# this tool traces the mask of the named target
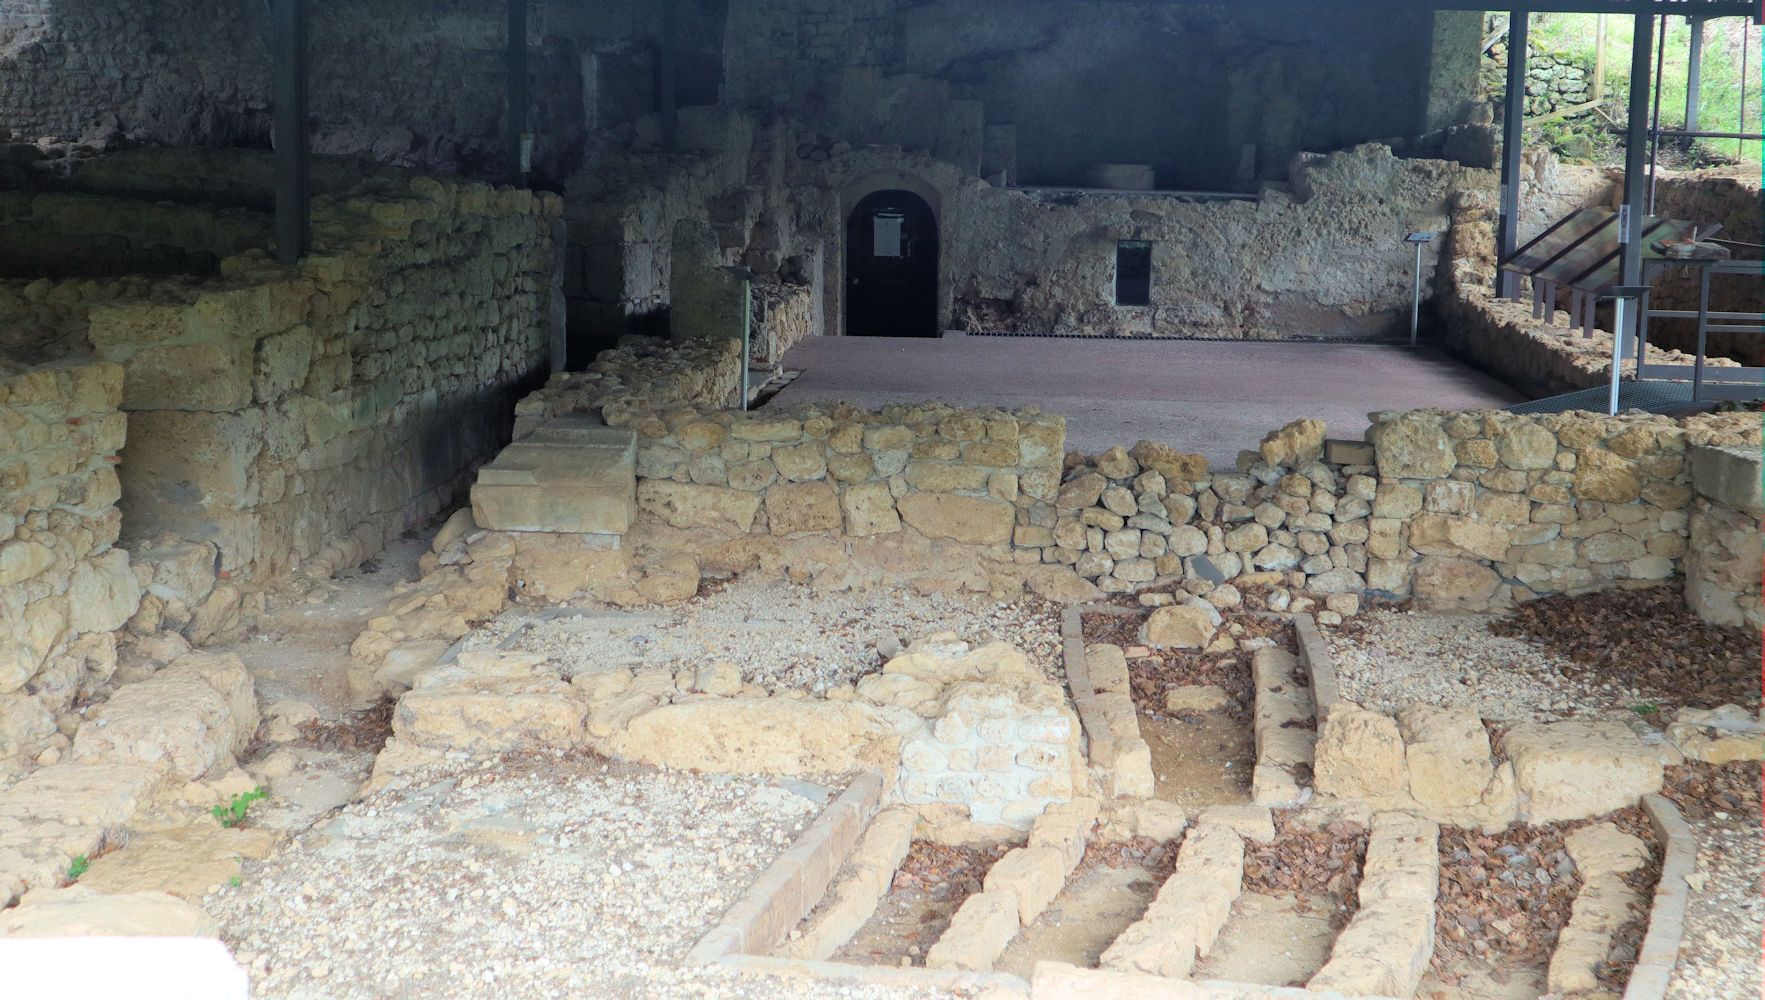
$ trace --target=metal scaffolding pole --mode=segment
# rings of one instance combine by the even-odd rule
[[[1648,206],[1648,214],[1654,214],[1657,192],[1658,163],[1660,147],[1661,109],[1664,78],[1664,61],[1667,38],[1667,15],[1662,14],[1659,19],[1660,38],[1655,48],[1655,59],[1653,104],[1650,122],[1650,136]]]
[[[528,133],[529,85],[527,37],[529,0],[507,0],[507,24],[505,65],[507,105],[506,109],[504,144],[509,183],[517,187],[526,187],[530,168],[531,148]]]
[[[1688,132],[1698,131],[1701,96],[1701,75],[1705,30],[1705,18],[1691,15],[1688,19],[1690,35],[1688,61],[1686,107],[1683,129]]]
[[[658,73],[659,109],[661,114],[664,148],[671,150],[675,149],[677,138],[679,19],[678,0],[662,0],[662,32]]]
[[[272,0],[271,30],[273,115],[275,136],[273,161],[276,212],[275,233],[277,261],[289,266],[299,261],[310,246],[310,141],[307,106],[306,0]]]
[[[1515,10],[1510,15],[1508,38],[1508,59],[1502,136],[1500,214],[1498,233],[1498,262],[1507,260],[1517,250],[1521,162],[1523,153],[1527,54],[1529,39],[1529,16],[1524,10]],[[1502,297],[1517,298],[1519,293],[1519,275],[1498,268],[1496,291]]]
[[[1629,287],[1642,286],[1642,234],[1648,187],[1646,168],[1649,132],[1646,126],[1650,109],[1651,58],[1654,46],[1654,17],[1650,14],[1637,14],[1634,19],[1634,36],[1631,65],[1628,127],[1626,132],[1623,198],[1620,210],[1621,272],[1620,285]],[[1622,310],[1618,314],[1623,320],[1614,334],[1618,341],[1615,357],[1622,360],[1624,342],[1632,337],[1632,329],[1626,329],[1634,318],[1634,310]]]

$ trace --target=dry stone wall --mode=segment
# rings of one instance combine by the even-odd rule
[[[157,551],[173,541],[212,545],[228,586],[226,601],[301,564],[324,574],[372,555],[389,538],[443,509],[474,467],[507,441],[512,401],[540,377],[562,345],[561,204],[555,197],[380,171],[351,189],[315,201],[315,251],[293,270],[274,264],[261,249],[223,257],[216,277],[15,284],[0,302],[31,318],[34,332],[20,338],[35,353],[85,350],[124,367],[123,402],[134,432],[121,463],[125,533],[132,544]],[[150,594],[143,627],[185,627],[208,596],[198,587],[168,587],[175,594]],[[144,188],[168,185],[166,157],[136,156]],[[266,157],[234,154],[248,190]],[[206,221],[230,214],[193,211],[191,233],[207,236]],[[128,171],[108,168],[97,175],[120,188],[132,187]],[[228,155],[200,157],[210,171]]]
[[[1765,516],[1765,503],[1761,503],[1760,447],[1756,446],[1694,447],[1690,457],[1691,478],[1696,494],[1690,507],[1690,546],[1685,563],[1686,601],[1704,620],[1723,625],[1744,625],[1758,631],[1765,622],[1765,605],[1761,596],[1761,518]]]
[[[270,245],[270,219],[241,209],[213,209],[86,194],[0,193],[0,278],[42,278],[101,277],[137,274],[202,274],[217,271],[220,258]]]
[[[120,490],[115,462],[125,438],[125,416],[119,409],[123,388],[122,368],[110,363],[64,363],[22,368],[0,360],[0,781],[4,781],[60,731],[59,722],[77,696],[95,691],[117,668],[114,633],[136,612],[142,592],[127,552],[116,546],[122,520],[116,505]]]

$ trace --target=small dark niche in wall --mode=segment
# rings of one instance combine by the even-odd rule
[[[1115,303],[1119,306],[1149,306],[1152,278],[1151,243],[1144,241],[1118,241],[1116,253]]]

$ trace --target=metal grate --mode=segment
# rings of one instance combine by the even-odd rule
[[[960,336],[975,337],[1093,340],[1154,342],[1165,341],[1188,342],[1214,342],[1240,345],[1310,343],[1333,343],[1349,345],[1392,345],[1407,346],[1406,340],[1382,336],[1324,336],[1286,335],[1276,338],[1238,338],[1215,336],[1147,334],[1133,335],[1105,333],[1091,334],[1030,331],[990,330],[986,331],[952,331]]]
[[[1657,413],[1679,408],[1692,404],[1690,383],[1623,381],[1619,387],[1619,411],[1634,409]],[[1575,411],[1606,412],[1610,393],[1608,385],[1513,405],[1507,408],[1509,412],[1520,414],[1542,414]]]

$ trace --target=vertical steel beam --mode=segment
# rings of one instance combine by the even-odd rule
[[[272,64],[272,94],[275,137],[274,164],[276,257],[280,263],[292,265],[308,252],[310,241],[310,138],[308,125],[307,56],[306,48],[307,0],[272,0],[271,34]]]
[[[1649,178],[1648,195],[1648,214],[1654,214],[1657,194],[1657,182],[1661,124],[1661,109],[1664,79],[1664,62],[1668,28],[1667,15],[1663,14],[1658,21],[1660,34],[1655,50],[1654,89],[1650,128]]]
[[[1650,109],[1651,69],[1650,61],[1655,46],[1653,14],[1637,14],[1634,18],[1634,36],[1631,65],[1629,103],[1625,148],[1625,165],[1621,214],[1621,286],[1634,287],[1642,285],[1642,235],[1648,189],[1647,158],[1649,131],[1647,126]],[[1615,364],[1624,357],[1623,348],[1633,341],[1636,308],[1615,312],[1620,319],[1615,324]]]
[[[1505,261],[1517,250],[1521,162],[1523,153],[1527,56],[1529,40],[1529,14],[1523,10],[1513,10],[1510,15],[1508,38],[1508,58],[1502,139],[1500,210],[1498,233],[1498,262]],[[1496,291],[1499,296],[1514,298],[1518,296],[1520,275],[1497,268]]]
[[[1698,131],[1701,99],[1701,73],[1705,35],[1705,19],[1700,16],[1690,16],[1688,20],[1690,32],[1686,105],[1684,130],[1690,132]],[[1687,146],[1694,140],[1686,139]]]
[[[507,0],[507,19],[505,64],[506,72],[506,104],[504,145],[509,183],[517,187],[526,187],[528,179],[528,151],[527,142],[529,105],[528,38],[528,16],[529,0]]]
[[[670,151],[677,146],[679,20],[678,0],[662,0],[662,20],[658,75],[658,91],[659,111],[661,116],[664,147]]]

